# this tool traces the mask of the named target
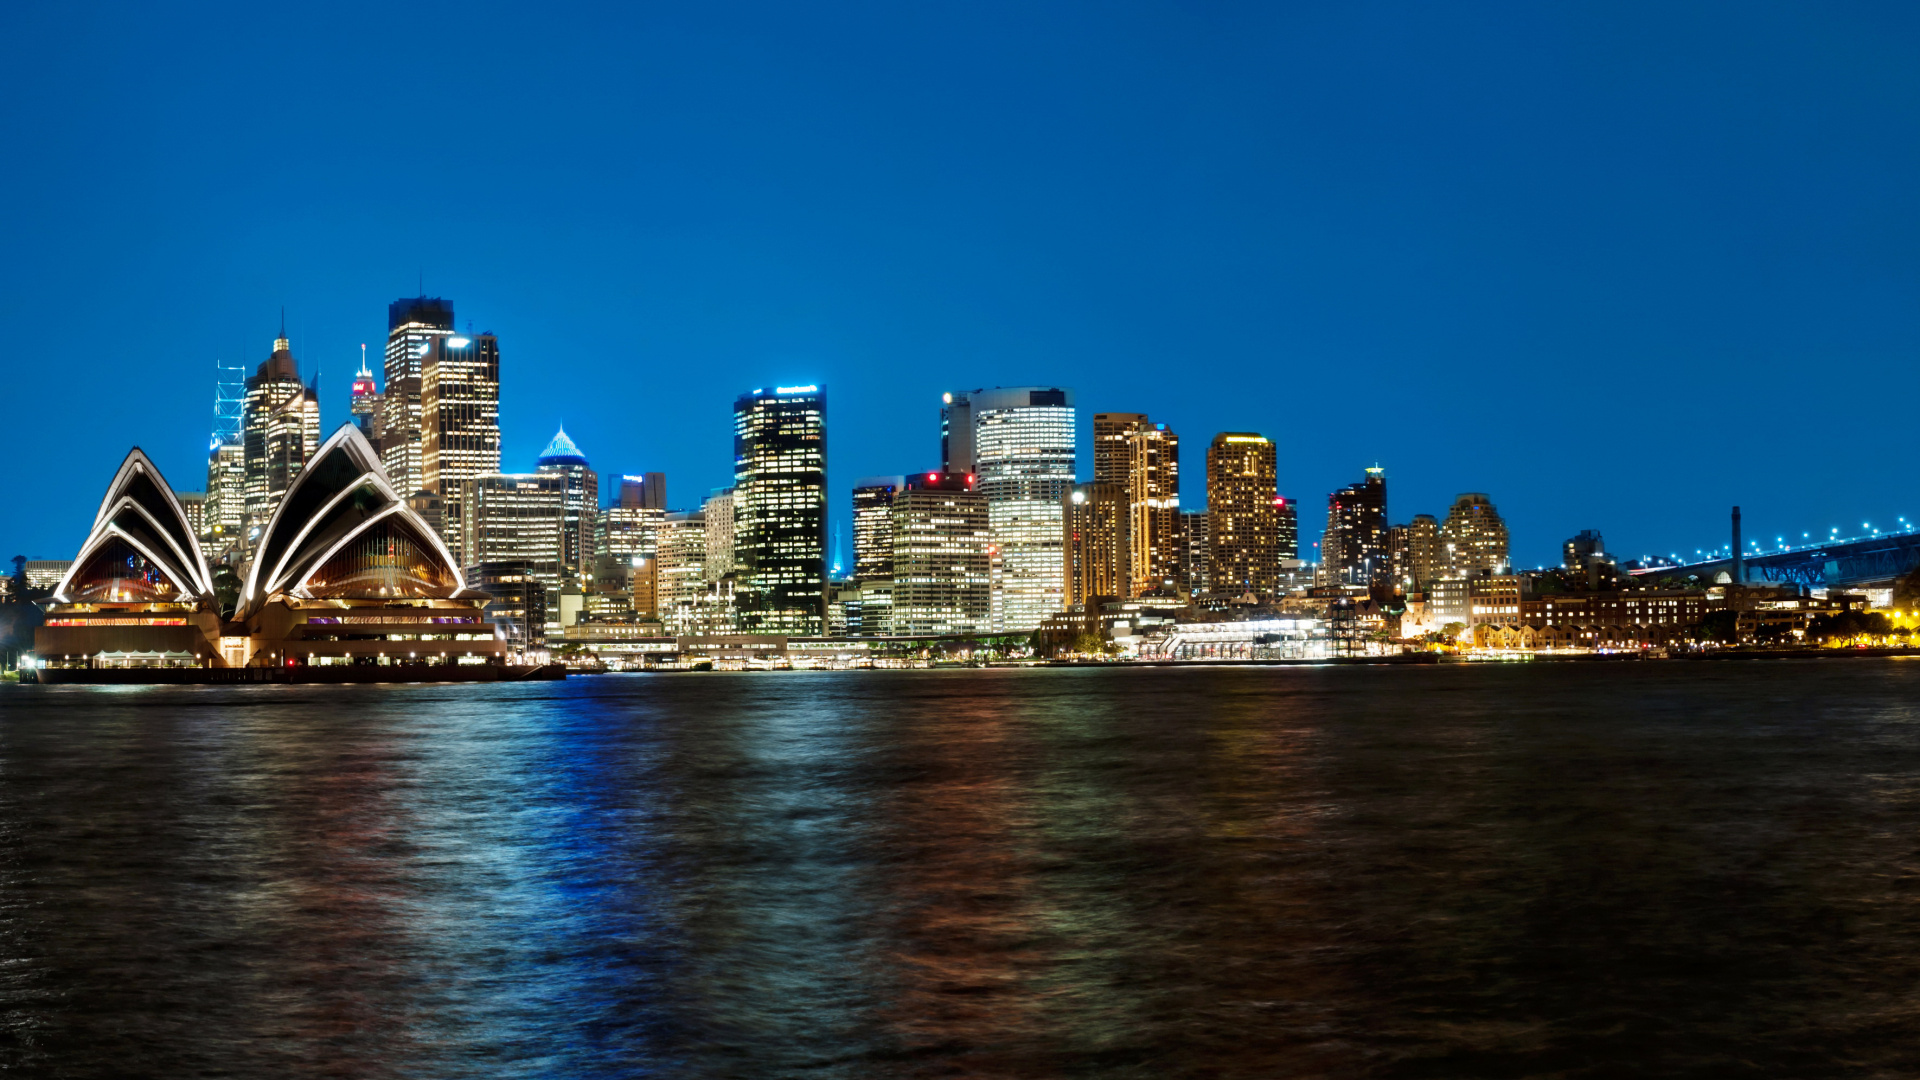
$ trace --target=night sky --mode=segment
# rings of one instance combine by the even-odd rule
[[[1281,492],[1302,501],[1302,547],[1319,535],[1327,492],[1383,464],[1393,520],[1444,511],[1457,491],[1488,491],[1511,526],[1517,564],[1556,561],[1563,537],[1597,527],[1624,557],[1723,543],[1729,505],[1743,504],[1750,538],[1918,517],[1908,407],[1920,389],[1920,6],[1604,4],[973,4],[570,6],[5,5],[0,11],[0,342],[8,408],[0,439],[16,493],[0,503],[4,554],[71,558],[126,448],[143,446],[178,489],[202,488],[216,361],[257,365],[269,353],[282,308],[304,373],[321,372],[326,430],[342,422],[361,342],[378,358],[388,302],[424,287],[502,341],[504,469],[524,471],[561,422],[600,472],[665,471],[676,508],[729,481],[731,400],[756,386],[820,382],[827,393],[834,520],[855,478],[935,465],[942,390],[1038,383],[1073,387],[1084,433],[1093,411],[1144,411],[1182,434],[1186,506],[1203,505],[1205,443],[1219,430],[1257,430],[1278,440]]]

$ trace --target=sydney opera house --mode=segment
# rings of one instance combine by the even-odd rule
[[[219,588],[180,503],[150,458],[134,448],[113,478],[80,553],[55,591],[34,645],[44,681],[79,681],[85,672],[115,671],[178,680],[251,679],[240,672],[217,676],[219,669],[269,669],[254,674],[345,681],[522,678],[530,669],[509,665],[509,645],[484,615],[485,593],[469,588],[445,544],[392,487],[374,449],[351,423],[329,437],[289,487],[256,544],[237,591]]]

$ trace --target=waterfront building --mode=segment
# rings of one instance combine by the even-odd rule
[[[1365,479],[1337,490],[1328,496],[1328,521],[1321,548],[1322,561],[1325,572],[1333,583],[1368,586],[1391,577],[1391,568],[1387,550],[1386,487],[1383,470],[1378,467],[1367,468]]]
[[[430,336],[421,365],[421,408],[420,449],[421,489],[440,498],[440,533],[464,565],[465,506],[463,493],[469,480],[500,472],[499,381],[499,346],[493,334],[457,335]]]
[[[1067,609],[1097,604],[1103,598],[1118,598],[1128,595],[1126,538],[1128,501],[1124,490],[1114,483],[1097,482],[1073,486],[1065,500],[1063,570],[1066,586],[1065,605]]]
[[[523,653],[544,645],[547,620],[546,585],[534,573],[530,564],[524,560],[502,560],[481,563],[471,569],[469,579],[471,586],[486,595],[483,607],[483,615],[512,653]]]
[[[812,385],[758,390],[740,396],[735,402],[735,529],[733,557],[741,576],[738,599],[743,627],[751,632],[815,635],[822,633],[825,611],[827,506],[825,396]]]
[[[1070,391],[1057,387],[1016,387],[971,391],[966,395],[972,419],[973,474],[988,502],[991,540],[997,562],[994,630],[1029,631],[1065,606],[1064,547],[1064,502],[1075,480],[1075,412]]]
[[[706,525],[702,511],[667,513],[660,527],[657,556],[654,561],[657,584],[657,615],[670,629],[689,625],[695,609],[700,606],[709,591],[705,573],[706,551]]]
[[[1439,573],[1442,563],[1438,521],[1430,514],[1415,514],[1406,528],[1406,559],[1401,578],[1406,591],[1423,592]]]
[[[519,562],[550,591],[556,593],[565,581],[563,553],[568,478],[561,473],[491,474],[470,480],[465,496],[467,509],[464,547],[472,564]]]
[[[858,636],[884,636],[892,633],[892,599],[894,588],[893,580],[889,578],[858,582],[859,594],[859,621],[857,626],[849,625],[849,633]]]
[[[1179,548],[1179,471],[1178,436],[1162,424],[1149,424],[1143,420],[1128,434],[1127,443],[1130,450],[1128,477],[1129,596],[1140,596],[1159,589],[1184,589]]]
[[[362,345],[362,363],[351,384],[350,399],[350,413],[352,420],[378,451],[379,445],[379,430],[382,396],[378,390],[375,377],[368,366],[365,354],[365,346]]]
[[[1209,551],[1209,511],[1181,511],[1180,517],[1181,525],[1180,537],[1182,565],[1181,574],[1189,592],[1194,595],[1201,595],[1212,591]]]
[[[1471,577],[1481,573],[1504,573],[1508,565],[1508,531],[1489,497],[1482,493],[1463,493],[1457,497],[1439,531],[1440,547],[1447,575],[1458,577]]]
[[[384,385],[379,425],[379,450],[390,480],[397,489],[409,495],[421,488],[423,480],[422,443],[423,434],[422,397],[423,363],[433,339],[454,334],[454,311],[451,301],[423,296],[393,301],[389,306],[389,335],[385,348]]]
[[[710,583],[718,582],[732,574],[735,568],[735,497],[733,488],[728,487],[714,490],[703,503],[702,510],[707,530],[706,576]]]
[[[1257,433],[1229,432],[1216,435],[1208,449],[1208,511],[1209,583],[1214,593],[1272,595],[1276,590],[1280,558],[1280,498],[1277,493],[1275,444]]]
[[[852,492],[854,547],[854,581],[886,580],[892,578],[892,504],[895,496],[907,483],[904,475],[866,477],[855,483]]]
[[[219,664],[215,642],[221,637],[221,619],[215,600],[211,574],[184,510],[159,471],[142,451],[135,447],[116,471],[77,558],[61,565],[43,623],[35,632],[35,651],[42,662],[53,667],[199,667]],[[29,561],[24,568],[28,588],[46,588],[47,561]]]
[[[976,489],[973,476],[937,472],[909,476],[891,503],[892,581],[889,632],[895,635],[933,635],[979,633],[991,629],[991,599],[988,557],[989,511],[987,496]]]
[[[257,543],[258,535],[277,510],[281,500],[319,444],[319,407],[316,390],[302,383],[283,326],[282,335],[275,340],[273,352],[247,381],[242,416],[246,523],[243,538],[249,546]]]
[[[658,620],[661,615],[659,562],[657,558],[640,558],[635,560],[630,579],[630,592],[634,614],[637,620]]]
[[[215,563],[228,561],[229,552],[239,544],[244,535],[246,518],[245,487],[246,482],[245,449],[242,438],[229,439],[216,437],[209,449],[202,538],[208,558]]]
[[[590,572],[590,560],[593,554],[593,524],[597,509],[598,478],[578,448],[561,428],[536,461],[536,474],[561,477],[564,496],[564,509],[561,541],[561,570],[563,578],[576,580]]]

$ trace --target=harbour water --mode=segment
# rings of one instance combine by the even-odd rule
[[[604,676],[528,686],[0,687],[0,1066],[55,1077],[1324,1077],[1905,1076],[1920,1074],[1920,661],[1306,668],[996,670]]]

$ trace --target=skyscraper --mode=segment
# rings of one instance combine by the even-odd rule
[[[1128,494],[1129,595],[1138,596],[1159,588],[1182,588],[1178,539],[1179,513],[1178,436],[1162,424],[1149,424],[1144,419],[1127,434],[1126,443],[1129,449]]]
[[[422,365],[432,338],[454,334],[454,313],[451,301],[423,296],[395,301],[389,305],[389,335],[386,346],[383,396],[379,446],[384,466],[397,491],[407,497],[422,487]]]
[[[1483,493],[1463,493],[1457,497],[1439,531],[1440,546],[1449,577],[1470,578],[1482,573],[1505,573],[1508,565],[1508,531],[1489,497]]]
[[[491,333],[470,337],[462,335],[429,336],[421,366],[420,489],[440,497],[441,534],[464,565],[464,492],[467,481],[500,471],[498,342]]]
[[[468,481],[464,500],[468,510],[463,547],[471,564],[506,563],[521,565],[550,592],[557,591],[564,580],[562,552],[567,496],[567,477],[558,473],[490,474]]]
[[[208,560],[217,563],[225,561],[244,535],[246,518],[246,468],[243,436],[229,440],[216,436],[208,452],[207,496],[203,514],[205,534],[201,537]]]
[[[1133,456],[1133,449],[1130,438],[1135,429],[1148,424],[1147,414],[1110,412],[1092,414],[1094,470],[1093,482],[1114,485],[1123,493],[1129,490]]]
[[[382,397],[377,388],[375,377],[368,367],[363,343],[362,348],[362,363],[351,384],[350,411],[353,421],[377,452],[379,446],[379,428]]]
[[[1209,566],[1209,519],[1207,511],[1181,511],[1181,540],[1184,563],[1183,576],[1191,593],[1197,595],[1212,592],[1212,587]]]
[[[941,415],[941,458],[944,472],[964,474],[975,473],[974,425],[971,401],[968,392],[950,392],[944,394]]]
[[[995,631],[1028,631],[1065,607],[1064,544],[1064,502],[1075,480],[1075,412],[1070,391],[1056,387],[1015,387],[973,391],[966,395],[972,419],[972,448],[977,487],[988,499],[991,537],[998,568]]]
[[[246,382],[242,434],[245,473],[246,541],[250,544],[266,528],[281,499],[312,453],[319,448],[319,408],[316,391],[302,384],[284,327],[271,355]]]
[[[563,477],[565,493],[561,544],[561,571],[563,579],[578,580],[591,573],[593,523],[597,512],[598,480],[587,460],[561,428],[536,461],[536,474]]]
[[[1063,569],[1066,587],[1065,606],[1089,605],[1099,598],[1119,598],[1127,595],[1127,499],[1120,485],[1103,482],[1073,485],[1064,503],[1064,538]]]
[[[1279,503],[1275,444],[1256,433],[1217,434],[1208,449],[1208,545],[1211,589],[1217,593],[1242,593],[1271,594],[1276,591],[1279,559]]]
[[[906,476],[872,476],[858,480],[852,491],[854,554],[854,580],[859,581],[886,580],[892,578],[892,505],[894,498],[906,485]]]
[[[691,624],[708,593],[708,583],[705,576],[706,532],[702,511],[666,513],[660,527],[656,568],[658,615],[672,633],[689,633]]]
[[[1386,579],[1391,574],[1387,550],[1386,488],[1383,470],[1378,467],[1367,468],[1365,479],[1342,488],[1328,495],[1328,522],[1321,549],[1323,561],[1331,579],[1347,584],[1367,586]]]
[[[1404,587],[1410,591],[1424,592],[1442,566],[1438,522],[1431,514],[1416,514],[1407,527],[1407,562]]]
[[[892,585],[889,633],[923,635],[978,633],[990,629],[991,609],[988,552],[988,505],[986,496],[974,489],[974,478],[966,474],[936,473],[909,475],[890,501]]]
[[[817,635],[823,632],[826,600],[826,443],[824,394],[814,385],[757,390],[740,396],[735,402],[735,514],[734,560],[741,578],[736,596],[743,628],[756,632]]]
[[[735,571],[735,488],[728,487],[714,490],[703,503],[702,508],[707,530],[706,569],[708,582],[718,582]]]

